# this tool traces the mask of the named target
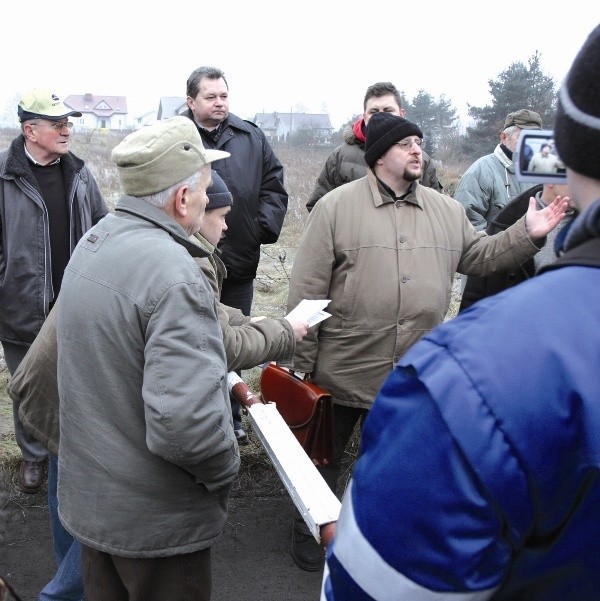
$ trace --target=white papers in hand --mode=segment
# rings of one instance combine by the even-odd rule
[[[331,314],[323,310],[331,301],[326,299],[318,300],[312,300],[304,299],[285,317],[289,318],[292,317],[302,319],[308,322],[309,326],[310,327],[318,323],[331,316]]]

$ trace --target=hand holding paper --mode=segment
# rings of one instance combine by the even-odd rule
[[[308,322],[309,327],[319,323],[332,315],[323,310],[331,301],[327,299],[312,300],[304,299],[285,317],[288,319],[301,319]]]

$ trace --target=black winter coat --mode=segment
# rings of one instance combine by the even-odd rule
[[[252,122],[243,120],[230,112],[216,143],[202,128],[198,128],[205,147],[228,151],[232,156],[215,162],[212,166],[226,184],[233,196],[233,207],[226,219],[228,227],[225,238],[220,243],[221,258],[227,268],[228,282],[243,283],[255,279],[260,256],[260,245],[276,242],[281,232],[288,204],[288,195],[284,187],[283,166],[275,155],[262,130]],[[186,116],[194,121],[192,112],[188,109]]]
[[[23,346],[31,344],[43,325],[57,294],[53,287],[48,213],[43,197],[25,154],[23,134],[13,140],[9,148],[0,154],[0,340]],[[70,249],[71,253],[82,235],[109,212],[96,181],[82,159],[70,152],[61,157],[70,221]]]

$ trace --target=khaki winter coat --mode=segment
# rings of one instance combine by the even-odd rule
[[[352,407],[369,408],[381,384],[401,355],[416,341],[442,321],[449,307],[453,279],[456,272],[483,275],[520,264],[540,250],[527,235],[523,218],[496,237],[477,232],[467,218],[463,207],[450,197],[416,183],[406,200],[395,202],[378,183],[373,171],[369,170],[367,176],[333,190],[321,199],[309,215],[292,268],[288,305],[288,311],[303,299],[332,299],[326,310],[333,315],[314,327],[297,346],[293,364],[294,370],[312,374],[312,380],[332,394],[335,403]]]
[[[57,300],[42,327],[23,359],[9,381],[7,391],[12,400],[19,403],[19,417],[26,430],[38,440],[53,454],[58,455],[59,439],[59,402],[57,376],[57,347],[56,330]]]

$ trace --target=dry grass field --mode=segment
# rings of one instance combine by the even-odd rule
[[[290,196],[287,214],[281,236],[277,243],[263,247],[262,256],[257,277],[253,315],[283,316],[285,312],[289,277],[297,246],[307,215],[305,204],[330,149],[304,149],[279,146],[275,150],[285,169],[285,184]],[[72,150],[85,161],[95,176],[108,203],[112,208],[119,195],[119,182],[116,170],[110,159],[111,151],[124,135],[107,132],[96,131],[86,134],[73,133]],[[5,391],[8,372],[0,355],[0,481],[3,475],[13,481],[20,454],[14,440],[12,421],[12,404]],[[240,474],[238,486],[241,490],[249,489],[252,482],[260,481],[271,482],[273,486],[280,486],[279,481],[261,478],[264,472],[271,470],[258,441],[252,438],[252,444],[242,448],[243,468]],[[453,190],[459,177],[456,171],[440,167],[439,174],[444,185],[449,191]],[[243,377],[251,388],[256,391],[258,387],[259,367],[243,373]],[[0,130],[0,149],[5,149],[19,132],[15,130]],[[460,288],[456,284],[449,316],[455,314],[460,298]]]

